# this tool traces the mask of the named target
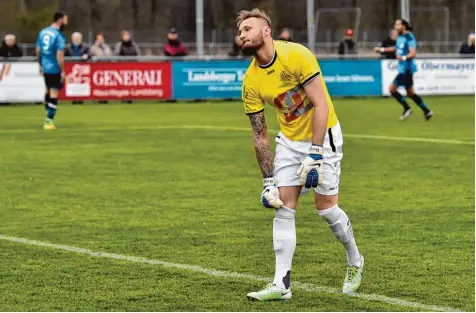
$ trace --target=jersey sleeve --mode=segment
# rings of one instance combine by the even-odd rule
[[[303,45],[301,49],[296,49],[295,53],[291,55],[292,59],[290,63],[294,65],[294,70],[301,85],[304,86],[315,78],[321,74],[319,66],[316,58],[312,52]]]
[[[64,51],[65,47],[65,40],[63,36],[61,35],[59,35],[56,41],[56,49],[59,51]]]
[[[407,36],[405,36],[407,41],[407,44],[409,49],[414,48],[418,47],[417,46],[417,43],[414,35],[412,34],[407,34]]]
[[[264,110],[264,104],[263,100],[259,97],[258,93],[255,88],[251,79],[246,74],[243,81],[242,94],[242,98],[246,115],[251,115],[265,111]]]
[[[37,36],[36,46],[39,47],[41,47],[41,36],[42,32],[39,32]]]

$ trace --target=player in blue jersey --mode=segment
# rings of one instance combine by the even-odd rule
[[[398,86],[403,86],[406,90],[407,96],[413,100],[423,111],[425,119],[428,120],[433,116],[433,112],[426,106],[421,97],[415,94],[413,87],[413,75],[417,70],[415,60],[417,43],[415,37],[411,31],[412,29],[408,21],[401,19],[397,19],[394,26],[398,34],[395,47],[383,48],[383,52],[390,52],[395,51],[398,62],[398,74],[389,88],[391,95],[404,107],[404,111],[399,120],[404,120],[412,113],[412,109],[406,101],[403,95],[397,91]]]
[[[46,88],[45,101],[46,119],[43,128],[46,130],[53,130],[56,128],[53,121],[57,110],[59,92],[62,87],[65,75],[64,60],[65,39],[62,32],[68,23],[68,16],[61,12],[55,12],[53,19],[53,23],[49,26],[41,30],[38,35],[36,47],[36,53],[40,66],[40,70],[44,77]]]

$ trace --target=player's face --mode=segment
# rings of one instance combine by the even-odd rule
[[[264,44],[264,37],[269,29],[268,25],[263,20],[256,18],[248,18],[241,23],[239,29],[239,35],[242,42],[242,49],[253,54],[255,54]]]
[[[394,27],[398,34],[402,34],[404,30],[404,27],[401,21],[402,20],[396,20],[394,26]]]
[[[60,30],[63,31],[68,23],[68,16],[65,15],[60,21]]]

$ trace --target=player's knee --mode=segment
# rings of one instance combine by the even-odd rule
[[[280,219],[290,219],[294,218],[296,210],[292,208],[286,206],[282,206],[281,208],[275,210],[275,218]]]
[[[326,210],[333,207],[337,205],[338,201],[338,195],[323,195],[316,193],[315,194],[315,203],[317,211]]]
[[[50,98],[58,98],[59,92],[58,90],[54,89],[50,89],[50,94],[49,92]]]
[[[392,84],[389,88],[389,92],[392,94],[396,92],[396,87],[393,85]]]
[[[297,201],[295,200],[288,200],[290,199],[283,200],[282,198],[283,202],[283,206],[289,208],[295,208],[293,209],[297,208]]]
[[[280,187],[279,189],[280,193],[280,197],[283,202],[283,205],[286,207],[295,209],[296,207],[297,209],[298,200],[300,195],[301,187]]]

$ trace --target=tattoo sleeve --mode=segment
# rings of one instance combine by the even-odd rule
[[[263,111],[249,116],[252,127],[253,133],[253,139],[257,160],[263,176],[263,178],[272,177],[273,175],[273,157],[270,148],[269,139],[267,131],[267,127]]]

